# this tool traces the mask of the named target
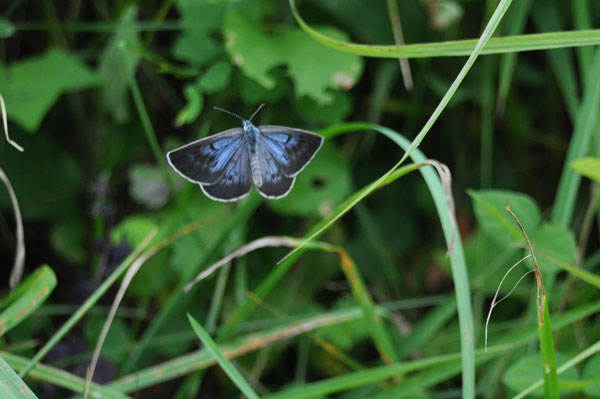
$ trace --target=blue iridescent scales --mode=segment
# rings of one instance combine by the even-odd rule
[[[262,104],[248,121],[224,109],[214,107],[242,120],[243,127],[231,129],[188,144],[166,154],[171,167],[184,178],[199,185],[205,194],[212,199],[225,202],[238,200],[248,195],[254,186],[264,197],[271,199],[281,198],[288,194],[293,186],[296,176],[310,162],[322,145],[323,137],[308,131],[280,126],[267,125],[256,127],[251,121],[262,107]]]

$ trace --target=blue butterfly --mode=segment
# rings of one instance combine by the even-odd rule
[[[234,116],[242,120],[242,128],[233,128],[191,143],[167,153],[168,162],[180,175],[194,183],[198,183],[205,194],[212,199],[226,202],[238,200],[248,195],[254,185],[261,195],[270,199],[282,198],[289,193],[295,181],[295,177],[313,158],[323,143],[323,137],[308,131],[280,126],[267,125],[256,127],[251,121],[264,105],[263,103],[248,120],[218,107],[216,109]]]

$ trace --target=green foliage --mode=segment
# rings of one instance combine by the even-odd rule
[[[587,157],[585,158],[577,159],[570,164],[571,168],[583,176],[587,177],[597,183],[600,183],[600,158]]]
[[[539,351],[522,356],[510,366],[504,375],[503,382],[514,391],[518,392],[528,387],[542,377],[541,357]],[[559,376],[559,388],[561,385],[561,381],[575,381],[579,379],[577,370],[570,368]],[[556,354],[558,365],[564,363],[569,358],[564,354],[560,352]],[[567,395],[573,392],[572,388],[565,387],[560,389],[561,395]],[[538,396],[542,396],[543,392],[541,387],[533,392]]]
[[[126,45],[139,45],[140,40],[139,35],[135,30],[135,25],[137,10],[133,5],[124,9],[119,18],[116,32],[108,42],[105,47],[100,57],[100,63],[98,69],[98,74],[102,82],[101,88],[102,96],[102,105],[117,123],[124,123],[129,120],[130,114],[129,110],[130,106],[128,99],[128,78],[129,74],[135,73],[140,57],[134,52],[124,50]]]
[[[507,245],[517,241],[522,241],[522,235],[514,221],[510,215],[506,210],[506,206],[509,205],[513,211],[519,218],[526,232],[530,232],[534,230],[539,223],[541,218],[539,209],[533,199],[524,194],[493,190],[489,190],[479,191],[469,190],[468,193],[473,199],[473,206],[474,212],[483,231],[493,240],[501,244]]]
[[[19,62],[7,67],[0,64],[0,86],[7,105],[7,113],[10,118],[26,131],[33,133],[38,129],[44,117],[62,93],[77,91],[98,85],[100,78],[77,57],[56,48],[51,48],[42,55]]]
[[[597,136],[600,95],[599,4],[585,0],[543,2],[502,0],[497,2],[421,1],[306,0],[301,2],[186,0],[147,3],[133,2],[48,2],[40,9],[16,0],[0,7],[0,92],[5,102],[10,136],[26,149],[23,153],[0,141],[0,166],[13,184],[23,222],[26,246],[24,281],[14,292],[0,290],[0,358],[3,382],[0,397],[83,397],[84,371],[123,275],[138,266],[107,334],[96,376],[105,380],[92,384],[89,397],[108,398],[213,396],[283,398],[385,398],[454,396],[496,398],[535,395],[600,397],[598,385],[600,254],[598,243],[598,196],[592,188],[600,181]],[[240,125],[236,119],[212,109],[216,105],[248,118],[263,102],[267,105],[252,119],[258,125],[284,125],[322,133],[326,143],[296,179],[290,194],[279,200],[266,200],[255,193],[237,203],[220,203],[207,198],[199,188],[171,170],[164,154],[181,145]],[[532,241],[550,301],[538,332],[534,278],[519,280],[532,261],[525,262],[503,281],[500,297],[512,292],[491,314],[487,352],[483,353],[483,328],[491,300],[505,272],[528,252],[521,232],[505,208],[510,204]],[[8,274],[18,240],[9,196],[0,188],[0,254]],[[425,161],[429,156],[446,163],[452,174],[453,218],[445,183]],[[407,91],[397,57],[408,57],[414,88]],[[215,265],[222,268],[185,291],[193,277]],[[543,364],[552,365],[557,352],[558,374],[542,376]],[[245,253],[245,245],[268,236],[267,245]],[[408,45],[394,46],[400,29]],[[241,248],[244,255],[216,263]],[[54,268],[35,266],[51,259]]]
[[[257,23],[243,13],[232,11],[226,15],[224,30],[226,38],[227,49],[234,64],[238,66],[244,73],[266,88],[271,90],[275,85],[275,80],[268,73],[273,67],[284,64],[295,86],[296,97],[308,96],[320,104],[330,104],[333,100],[333,96],[326,90],[341,88],[348,89],[352,87],[362,72],[362,60],[356,56],[334,52],[308,38],[300,29],[291,30],[275,36],[263,34]],[[326,33],[339,37],[339,33],[334,34],[334,30],[328,29]]]
[[[51,293],[57,284],[56,277],[52,269],[49,266],[45,265],[36,270],[31,274],[7,297],[3,301],[0,308],[0,337],[24,320],[41,305]]]

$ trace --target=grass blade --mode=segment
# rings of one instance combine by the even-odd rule
[[[600,49],[597,49],[595,55],[590,77],[589,82],[585,88],[582,102],[577,114],[573,134],[564,164],[552,212],[552,221],[557,223],[563,227],[568,228],[572,219],[579,186],[582,177],[570,167],[571,162],[587,155],[594,130],[595,125],[598,119],[598,109],[600,109]]]
[[[4,300],[1,307],[2,311],[0,314],[0,337],[19,323],[26,318],[42,304],[54,289],[57,281],[53,270],[49,266],[45,265],[36,270],[14,291]]]
[[[27,375],[37,380],[53,384],[73,391],[79,393],[83,393],[85,382],[83,378],[58,368],[40,364],[36,364]],[[113,388],[92,383],[90,391],[92,397],[96,399],[131,399],[131,397]],[[6,352],[0,352],[0,354],[13,369],[18,370],[23,370],[30,361],[30,359]]]
[[[219,348],[215,341],[210,336],[206,330],[190,315],[188,314],[189,321],[194,331],[207,349],[217,361],[223,370],[229,377],[248,398],[253,399],[259,399],[258,395],[252,388],[235,367],[225,356]]]
[[[36,399],[38,398],[0,355],[0,397],[3,399],[16,399],[31,398]]]
[[[292,11],[299,25],[312,37],[323,44],[341,51],[368,57],[387,58],[421,58],[459,56],[469,56],[477,47],[478,39],[415,44],[401,46],[389,45],[366,45],[340,41],[326,36],[314,29],[305,21],[301,17],[295,5],[295,0],[290,0]],[[593,30],[568,31],[534,34],[520,35],[490,39],[480,54],[495,54],[574,47],[591,46],[600,44],[600,29],[591,29]]]
[[[156,232],[155,231],[148,234],[143,241],[110,275],[61,327],[44,345],[21,371],[19,375],[23,377],[57,344],[59,340],[63,338],[85,314],[102,296],[112,285],[127,269],[133,261],[141,252],[154,236]]]

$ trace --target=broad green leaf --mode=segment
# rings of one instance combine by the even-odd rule
[[[207,63],[218,54],[219,48],[218,44],[205,31],[183,31],[173,46],[173,56],[178,60],[187,62],[190,64],[199,66]]]
[[[556,263],[557,260],[571,265],[575,261],[576,253],[576,242],[572,232],[563,228],[556,224],[544,223],[534,233],[530,235],[532,243],[542,274],[550,272],[555,273],[562,270]]]
[[[587,386],[584,390],[584,394],[594,397],[600,397],[600,355],[596,355],[589,360],[588,360],[584,368],[582,378],[585,380],[591,380],[595,382],[591,385]]]
[[[305,96],[296,100],[297,108],[304,119],[311,122],[320,123],[329,125],[341,122],[347,118],[352,110],[353,109],[352,98],[348,93],[340,91],[332,91],[331,93],[334,99],[330,104],[320,104],[313,100],[309,97]]]
[[[495,241],[501,244],[509,244],[513,242],[523,240],[522,235],[517,225],[507,211],[505,206],[509,205],[521,222],[525,230],[529,234],[535,231],[541,219],[540,212],[535,202],[528,196],[520,193],[500,190],[484,190],[478,191],[472,190],[468,190],[468,194],[472,197],[474,210],[478,223],[486,235]]]
[[[125,44],[128,43],[136,46],[140,44],[139,33],[134,29],[136,22],[137,7],[129,6],[124,10],[119,18],[117,29],[107,44],[100,56],[100,62],[98,70],[99,75],[102,81],[101,91],[103,108],[109,112],[116,123],[126,123],[129,119],[129,108],[128,93],[129,89],[128,76],[136,70],[140,57],[136,52],[124,50]]]
[[[529,354],[525,355],[512,364],[504,374],[502,379],[503,383],[513,390],[519,392],[527,388],[538,380],[542,378],[542,363],[541,356],[539,352]],[[578,380],[578,374],[576,368],[569,368],[559,375],[559,380]],[[557,364],[561,365],[570,359],[562,353],[556,353]],[[563,387],[559,381],[560,393],[565,396],[573,390],[567,387]],[[538,396],[543,395],[543,389],[541,386],[533,392]]]
[[[252,105],[257,105],[265,102],[270,103],[274,103],[280,100],[285,94],[287,92],[285,78],[280,70],[275,70],[271,75],[275,80],[275,87],[269,90],[252,79],[243,74],[237,73],[236,79],[242,99],[246,103]]]
[[[37,269],[10,294],[2,303],[0,315],[0,337],[23,320],[42,304],[56,286],[56,277],[52,269],[49,266],[45,265]]]
[[[0,355],[0,397],[3,399],[37,399],[37,397],[20,377],[16,373]]]
[[[231,79],[232,67],[228,61],[222,60],[213,65],[200,77],[199,82],[200,87],[207,93],[210,94],[223,90],[229,83]]]
[[[269,205],[279,213],[288,214],[309,215],[322,214],[326,215],[330,213],[335,205],[345,198],[351,187],[351,180],[348,163],[332,144],[326,142],[315,157],[297,177],[295,183],[290,193],[285,197],[275,201],[270,201]]]
[[[52,47],[45,54],[14,63],[10,67],[0,64],[0,86],[6,105],[8,117],[24,129],[31,133],[37,131],[45,115],[63,93],[85,89],[96,85],[99,81],[97,75],[82,62],[80,58]]]
[[[111,234],[112,243],[118,243],[125,241],[130,245],[134,247],[139,245],[143,240],[153,229],[157,227],[155,220],[149,217],[136,215],[128,218],[123,221],[114,228]]]
[[[570,164],[571,168],[580,174],[584,176],[589,178],[597,183],[600,183],[600,158],[588,157],[575,160]]]
[[[350,54],[341,53],[330,49],[316,42],[298,28],[277,34],[266,34],[257,23],[238,11],[232,10],[226,14],[224,29],[226,40],[226,48],[233,62],[247,75],[266,88],[271,89],[275,87],[275,79],[269,74],[272,68],[283,65],[287,67],[288,74],[294,83],[297,97],[308,96],[320,104],[330,104],[333,100],[333,95],[326,89],[350,89],[356,82],[361,74],[363,65],[361,58]],[[340,36],[339,32],[329,28],[325,30],[329,35]]]
[[[202,110],[204,103],[204,98],[202,93],[197,84],[187,84],[184,88],[184,95],[187,101],[185,105],[178,113],[176,117],[175,124],[178,127],[195,121]]]
[[[133,166],[129,171],[129,177],[130,183],[129,192],[132,198],[137,202],[151,209],[157,209],[163,207],[169,199],[170,190],[162,172],[158,166],[146,164],[139,164]]]
[[[219,29],[222,25],[223,11],[223,5],[213,1],[201,0],[177,0],[176,6],[182,18],[183,31],[174,43],[172,51],[175,58],[196,66],[203,65],[209,61],[219,53],[219,46],[211,36],[211,31]]]

